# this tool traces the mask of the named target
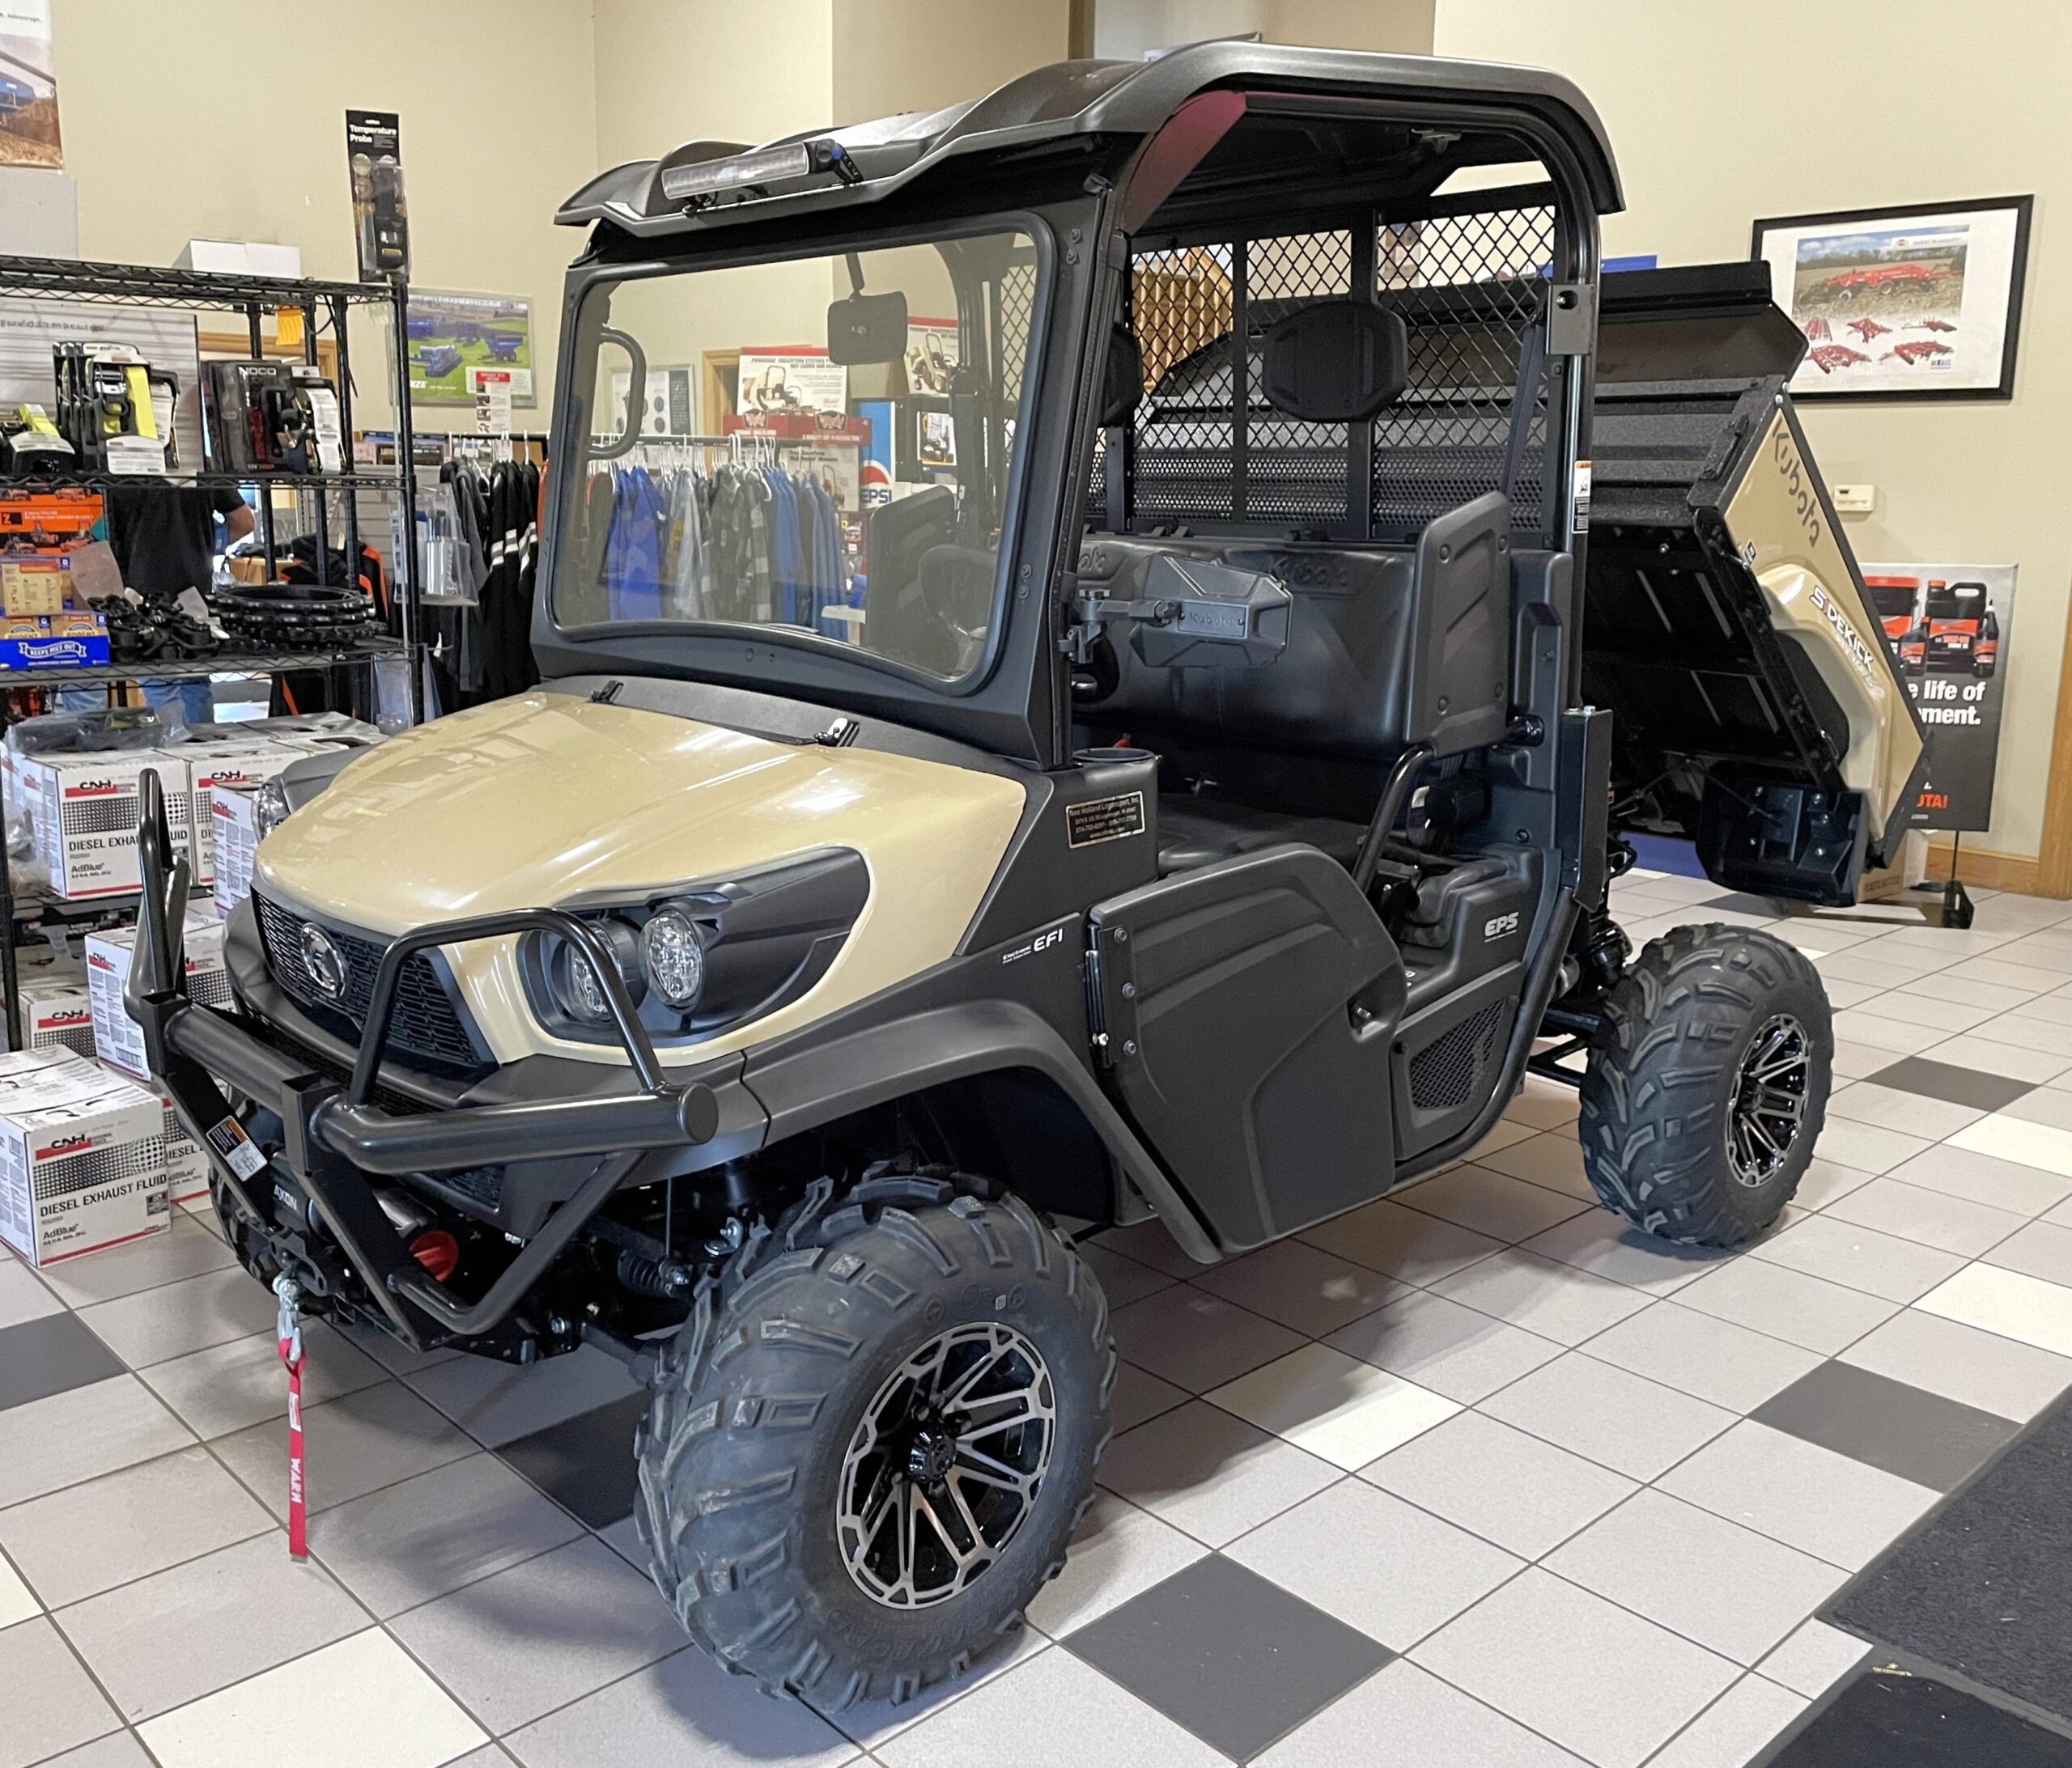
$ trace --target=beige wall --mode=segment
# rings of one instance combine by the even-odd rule
[[[1148,51],[1211,38],[1257,32],[1267,42],[1399,53],[1431,53],[1435,0],[1094,0],[1094,53],[1103,57],[1135,58]]]
[[[247,239],[299,245],[306,274],[350,279],[355,270],[342,116],[347,106],[400,112],[416,281],[423,286],[529,295],[535,303],[535,329],[543,428],[563,270],[575,241],[550,223],[554,206],[596,169],[590,6],[583,0],[355,0],[348,6],[302,0],[55,0],[54,41],[67,172],[78,181],[82,255],[117,261],[168,264],[191,236]],[[380,331],[354,335],[357,418],[372,426],[387,422],[385,346]],[[435,407],[418,411],[420,428],[472,426],[473,412]]]
[[[846,125],[911,110],[931,111],[980,95],[1034,68],[1068,58],[1070,8],[1067,0],[960,0],[948,6],[940,0],[833,0],[833,120]]]
[[[1845,519],[1859,558],[2017,562],[2021,575],[1993,827],[1981,845],[2012,853],[2038,851],[2072,554],[2066,425],[2072,405],[2072,249],[2056,225],[2072,203],[2072,117],[2062,84],[2071,38],[2060,6],[1990,0],[1954,15],[1939,0],[1885,0],[1872,28],[1841,33],[1811,29],[1805,0],[1739,0],[1733,6],[1667,5],[1651,0],[1437,0],[1436,53],[1548,66],[1576,80],[1606,120],[1630,206],[1604,227],[1608,252],[1657,253],[1665,265],[1747,257],[1755,217],[2035,193],[2036,202],[2014,401],[1805,408],[1804,423],[1829,481],[1875,483],[1879,501],[1874,516]]]

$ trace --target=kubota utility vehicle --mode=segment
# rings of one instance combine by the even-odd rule
[[[1783,388],[1806,344],[1749,266],[1599,279],[1598,218],[1620,195],[1600,125],[1565,81],[1527,70],[1229,43],[1037,71],[971,104],[750,148],[703,140],[601,176],[560,216],[591,232],[568,280],[534,638],[540,688],[286,776],[227,947],[236,1005],[211,1011],[180,992],[180,882],[160,815],[145,817],[146,928],[134,1007],[183,1119],[216,1151],[222,1217],[244,1263],[339,1318],[519,1363],[599,1345],[649,1379],[637,1513],[657,1582],[691,1632],[733,1668],[822,1705],[911,1694],[990,1647],[1062,1559],[1107,1436],[1115,1360],[1100,1284],[1055,1223],[1160,1222],[1193,1259],[1221,1260],[1369,1202],[1473,1150],[1531,1071],[1580,1085],[1586,1165],[1604,1202],[1667,1240],[1729,1246],[1768,1228],[1807,1168],[1830,1085],[1830,1010],[1807,957],[1763,933],[1700,924],[1632,952],[1607,908],[1633,827],[1688,835],[1722,888],[1836,904],[1897,837],[1921,736]],[[691,532],[661,519],[690,449],[639,436],[648,364],[703,364],[699,432],[721,430],[728,381],[784,366],[801,409],[735,418],[741,458],[707,449]],[[956,316],[946,399],[905,383],[915,315]],[[865,448],[889,496],[865,511],[850,485]]]

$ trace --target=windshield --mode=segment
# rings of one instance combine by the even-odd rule
[[[588,456],[563,508],[551,591],[553,618],[562,629],[665,623],[744,627],[791,642],[851,648],[947,681],[967,677],[981,665],[995,617],[1001,530],[1014,477],[1015,443],[1037,294],[1038,254],[1026,234],[1000,231],[890,248],[631,279],[593,287],[584,299],[578,363],[595,351]]]

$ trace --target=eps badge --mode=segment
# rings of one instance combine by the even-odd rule
[[[1486,922],[1484,930],[1485,941],[1494,941],[1517,931],[1520,922],[1520,914],[1514,911],[1492,918]]]

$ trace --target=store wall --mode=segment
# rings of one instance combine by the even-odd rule
[[[591,6],[583,0],[356,0],[347,6],[306,0],[56,0],[53,34],[67,172],[78,181],[82,255],[110,261],[169,264],[190,236],[249,239],[299,245],[306,274],[350,279],[356,272],[342,129],[347,106],[400,112],[416,281],[422,286],[529,295],[533,300],[541,407],[522,426],[544,427],[563,270],[577,240],[550,223],[554,208],[597,167]],[[372,331],[354,338],[358,418],[370,427],[387,422],[385,343]],[[421,408],[420,428],[472,427],[472,410]]]
[[[845,124],[915,110],[932,111],[982,95],[1030,70],[1068,57],[1070,7],[1067,0],[964,0],[947,7],[938,0],[835,0],[832,8],[832,117]]]
[[[1104,57],[1137,58],[1147,52],[1203,40],[1256,32],[1267,42],[1399,53],[1431,53],[1435,0],[1094,0],[1094,53]]]
[[[1617,154],[1629,208],[1604,227],[1608,252],[1658,254],[1665,265],[1746,258],[1755,218],[2033,193],[2036,201],[2013,401],[1806,407],[1802,418],[1828,480],[1876,485],[1875,514],[1844,519],[1860,558],[2017,562],[2020,576],[1993,826],[1981,846],[2027,855],[2038,850],[2072,561],[2072,456],[2063,439],[2072,403],[2072,248],[2061,224],[2072,209],[2072,110],[2064,103],[2064,70],[2071,41],[2062,8],[2018,0],[1987,0],[1955,17],[1939,0],[1891,0],[1846,28],[1814,28],[1803,0],[1742,0],[1733,6],[1667,6],[1652,0],[1437,0],[1436,53],[1546,66],[1573,78],[1603,115]]]

